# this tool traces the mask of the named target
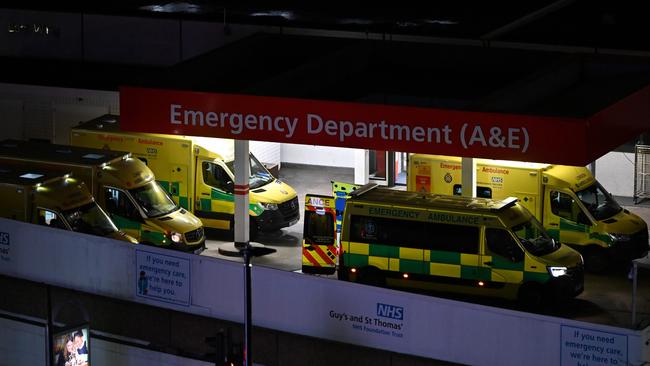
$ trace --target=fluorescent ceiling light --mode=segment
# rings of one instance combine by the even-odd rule
[[[30,179],[37,179],[44,176],[42,174],[32,173],[26,173],[20,176],[21,178]]]

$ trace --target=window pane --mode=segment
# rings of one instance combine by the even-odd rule
[[[477,186],[476,193],[476,197],[483,198],[492,198],[492,189],[488,187]],[[453,195],[462,195],[462,185],[456,183],[453,187]]]
[[[557,191],[553,191],[550,193],[551,205],[551,211],[555,214],[561,217],[574,222],[578,222],[577,218],[581,210],[577,203],[568,194]]]
[[[486,231],[486,238],[488,250],[492,253],[500,256],[512,261],[517,262],[523,260],[524,257],[523,252],[516,243],[508,231],[501,229],[496,229],[488,228]]]
[[[479,232],[478,227],[443,224],[437,224],[425,222],[361,216],[352,215],[351,241],[424,249],[458,252],[472,254],[478,254]]]
[[[306,225],[305,226],[305,237],[315,244],[333,244],[335,239],[334,236],[334,227],[333,216],[330,214],[321,214],[311,211],[306,213],[305,218]]]

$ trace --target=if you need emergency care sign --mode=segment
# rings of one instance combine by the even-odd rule
[[[239,95],[176,91],[127,87],[120,90],[121,116],[121,128],[127,131],[173,134],[319,145],[415,152],[462,156],[490,156],[496,158],[552,162],[555,151],[549,151],[548,143],[552,142],[555,147],[576,142],[570,135],[583,133],[582,125],[555,118],[408,107]],[[559,136],[551,133],[556,126],[564,131]]]
[[[136,269],[135,288],[136,296],[152,300],[186,306],[190,306],[190,259],[177,255],[165,255],[152,251],[136,250]]]

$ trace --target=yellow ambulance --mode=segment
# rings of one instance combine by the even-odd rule
[[[157,183],[151,170],[139,160],[125,152],[109,151],[31,141],[3,140],[0,144],[0,164],[15,166],[33,167],[64,170],[71,172],[76,179],[83,181],[99,204],[110,216],[113,222],[118,228],[142,243],[198,253],[204,249],[205,241],[203,226],[198,218],[186,210],[179,207]]]
[[[71,145],[128,151],[141,160],[151,168],[161,186],[165,188],[179,205],[192,212],[203,221],[204,226],[219,229],[232,230],[234,213],[234,140],[170,135],[135,133],[121,131],[119,127],[119,115],[105,115],[73,128],[71,132]],[[272,231],[295,224],[300,219],[300,213],[297,194],[293,188],[273,176],[254,156],[250,154],[250,197],[249,213],[251,217],[251,238],[257,230]]]
[[[555,301],[575,297],[583,291],[583,262],[579,253],[551,238],[532,214],[513,197],[503,200],[438,195],[378,188],[371,184],[350,192],[343,215],[338,274],[340,279],[381,286],[406,287],[476,295],[482,295],[521,300],[529,304],[539,304],[546,299]]]
[[[648,226],[640,217],[621,207],[612,196],[593,176],[587,168],[581,167],[481,159],[476,159],[476,193],[478,197],[501,199],[511,196],[519,198],[521,204],[533,213],[542,223],[551,237],[580,251],[584,257],[586,269],[595,272],[602,271],[613,261],[625,261],[644,256],[648,253]],[[462,191],[461,180],[461,158],[435,155],[412,154],[409,159],[407,190],[450,195],[460,195]]]
[[[74,178],[71,174],[40,167],[29,167],[18,165],[9,165],[0,163],[0,199],[2,203],[0,207],[0,217],[66,230],[106,237],[135,244],[137,240],[119,230],[96,202],[83,182]]]
[[[336,227],[337,217],[334,197],[311,194],[307,194],[305,200],[304,224],[303,233],[302,260],[302,272],[313,274],[334,274],[336,270],[336,265],[338,253],[337,232]]]

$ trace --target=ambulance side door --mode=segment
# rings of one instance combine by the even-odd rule
[[[105,209],[113,222],[120,230],[133,237],[140,242],[145,241],[142,237],[142,228],[144,221],[137,207],[123,190],[116,188],[106,186],[102,187],[103,193],[103,198],[105,202]],[[150,244],[159,244],[153,242]]]
[[[579,203],[577,198],[569,192],[558,189],[547,189],[546,194],[547,201],[545,204],[544,226],[551,237],[563,243],[574,244],[582,244],[588,242],[592,224],[590,220]]]
[[[489,282],[487,286],[498,290],[506,284],[517,284],[523,282],[523,278],[525,262],[525,254],[518,244],[516,240],[510,232],[501,228],[495,228],[485,227],[484,232],[485,237],[484,244],[484,249],[480,264],[485,274],[490,273],[486,278]]]
[[[215,228],[224,229],[229,229],[230,221],[234,214],[234,178],[230,176],[228,169],[222,162],[198,157],[197,159],[195,187],[195,215],[203,220],[204,225]]]

